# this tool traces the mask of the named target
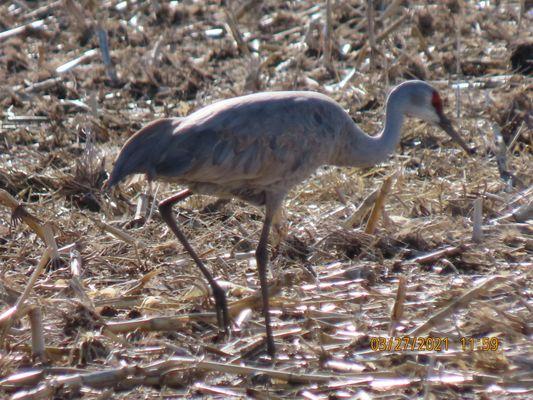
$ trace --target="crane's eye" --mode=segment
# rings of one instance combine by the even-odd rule
[[[438,115],[441,115],[443,112],[442,101],[438,93],[439,92],[434,91],[432,97],[432,104],[436,111]]]

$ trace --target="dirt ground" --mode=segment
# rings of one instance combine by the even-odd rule
[[[333,399],[407,398],[444,399],[524,399],[533,397],[532,236],[533,119],[532,104],[533,5],[531,1],[374,1],[370,11],[365,1],[177,1],[167,2],[67,0],[49,1],[18,0],[0,2],[0,274],[0,378],[0,397],[13,399],[227,397]],[[446,113],[477,154],[469,156],[436,128],[410,118],[405,124],[400,148],[388,161],[367,169],[324,167],[292,191],[285,205],[284,223],[271,242],[272,313],[278,356],[271,362],[264,352],[264,326],[254,254],[262,224],[263,210],[237,201],[220,205],[211,197],[192,196],[175,208],[187,236],[227,292],[234,326],[230,337],[219,336],[208,285],[160,217],[153,204],[178,190],[177,186],[157,182],[150,187],[141,175],[127,180],[111,195],[100,190],[124,140],[149,121],[165,116],[183,116],[216,100],[263,90],[313,90],[327,94],[340,103],[362,129],[373,134],[382,128],[385,96],[394,85],[408,79],[425,79],[441,92]],[[390,190],[374,233],[368,230],[368,214],[377,204],[371,195],[389,182]]]

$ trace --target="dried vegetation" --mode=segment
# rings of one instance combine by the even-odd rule
[[[168,396],[342,398],[404,397],[423,398],[531,398],[533,377],[532,228],[532,88],[531,73],[533,10],[529,1],[490,2],[458,1],[375,1],[371,11],[363,1],[293,2],[244,0],[222,5],[215,1],[146,2],[113,0],[105,2],[63,0],[32,2],[19,0],[0,3],[0,101],[2,113],[0,132],[0,298],[4,312],[0,317],[0,392],[17,399],[56,398],[159,398]],[[440,89],[463,136],[478,149],[472,158],[419,122],[409,121],[398,153],[386,163],[367,170],[324,168],[292,192],[286,206],[286,238],[272,242],[272,304],[279,358],[271,365],[263,357],[263,331],[254,254],[263,211],[240,203],[213,204],[213,199],[194,197],[181,204],[179,219],[193,243],[228,292],[235,330],[229,340],[218,336],[207,285],[151,206],[177,188],[161,184],[149,190],[143,179],[132,178],[110,198],[99,190],[118,148],[135,130],[156,117],[183,115],[212,101],[258,90],[301,89],[324,91],[342,104],[365,131],[377,131],[381,125],[383,100],[391,85],[410,78],[424,78]],[[405,337],[447,338],[449,350],[440,351],[407,347],[374,349],[375,338]]]

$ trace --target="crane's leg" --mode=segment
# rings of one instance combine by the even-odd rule
[[[267,270],[269,258],[267,245],[271,227],[275,216],[283,200],[277,197],[270,200],[267,195],[267,199],[265,207],[265,218],[259,242],[255,253],[259,276],[262,296],[263,310],[266,328],[267,350],[269,355],[274,359],[275,353],[275,347],[271,325],[268,288],[267,275]]]
[[[281,243],[287,238],[288,230],[288,225],[286,219],[286,215],[284,211],[283,207],[279,207],[276,212],[273,218],[271,232],[272,237],[271,240],[271,244],[273,248],[278,248]]]
[[[188,197],[193,194],[188,188],[168,198],[161,201],[158,206],[162,218],[185,248],[205,277],[211,287],[215,301],[217,321],[219,328],[229,334],[230,321],[225,292],[218,284],[192,247],[183,233],[179,228],[175,219],[172,213],[172,206],[176,203]]]

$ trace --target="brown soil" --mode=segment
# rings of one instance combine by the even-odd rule
[[[4,313],[0,318],[0,395],[21,399],[52,398],[272,397],[311,398],[524,398],[531,397],[533,238],[532,218],[533,136],[531,62],[532,8],[520,9],[520,2],[428,1],[374,2],[375,49],[370,51],[366,2],[333,1],[331,43],[324,43],[326,6],[322,3],[244,0],[229,2],[190,0],[169,2],[48,0],[0,2],[0,102],[3,115],[0,124],[0,300]],[[314,90],[328,94],[346,108],[364,131],[377,132],[382,124],[384,99],[392,86],[412,77],[428,80],[440,91],[447,114],[477,153],[470,157],[433,127],[409,119],[399,150],[386,162],[368,170],[326,167],[291,192],[285,206],[286,238],[272,238],[272,305],[278,357],[272,365],[264,353],[263,325],[254,255],[264,210],[238,202],[212,205],[214,198],[194,196],[179,205],[179,220],[192,243],[227,292],[235,327],[229,339],[218,335],[207,283],[151,206],[179,188],[157,182],[150,193],[143,176],[127,180],[111,197],[100,189],[124,140],[145,124],[158,117],[183,116],[214,101],[260,90]],[[368,217],[351,218],[359,204],[392,173],[394,181],[375,233],[364,233]],[[473,242],[473,202],[482,198],[483,238]],[[148,193],[147,212],[135,221],[136,206]],[[55,244],[60,254],[40,272]],[[448,351],[436,351],[426,347],[437,342]],[[110,63],[101,49],[107,36]],[[323,53],[328,44],[332,48],[330,61]],[[388,342],[392,335],[404,342]]]

